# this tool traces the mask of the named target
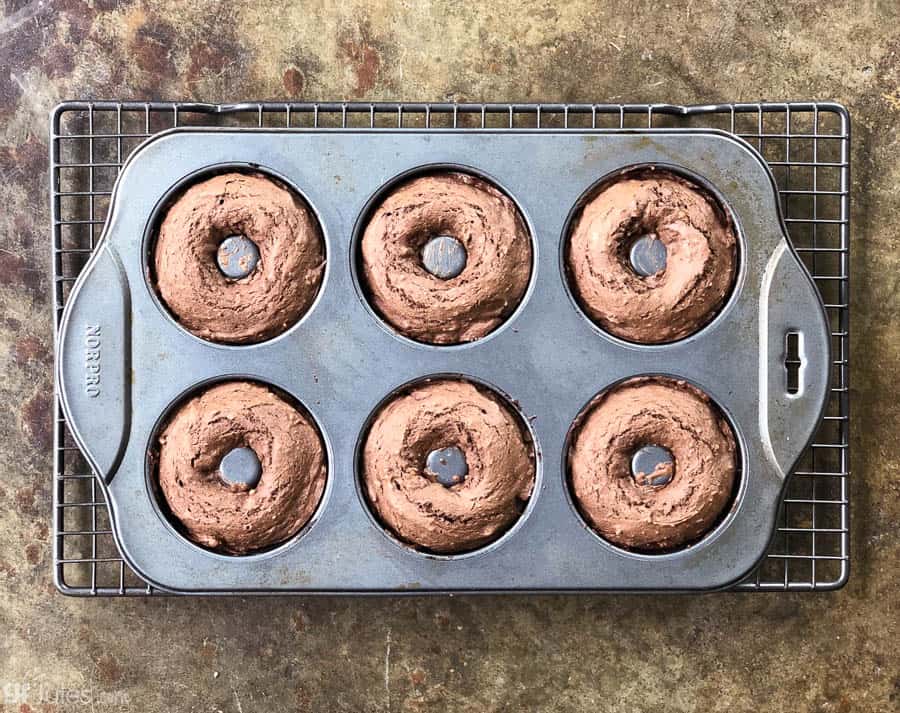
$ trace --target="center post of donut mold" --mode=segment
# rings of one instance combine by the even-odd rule
[[[425,466],[427,471],[435,476],[435,481],[446,487],[450,487],[464,481],[468,471],[468,467],[464,452],[458,447],[453,446],[434,450],[427,455]]]
[[[674,476],[674,457],[669,450],[661,446],[652,444],[643,446],[633,453],[631,464],[631,470],[632,476],[637,484],[654,487],[661,487],[670,483]]]
[[[216,258],[217,264],[220,270],[226,277],[237,280],[249,276],[257,267],[260,256],[259,249],[255,242],[243,235],[233,234],[223,239],[218,248]]]
[[[241,485],[252,489],[258,484],[262,471],[261,464],[255,451],[247,447],[237,447],[228,452],[222,459],[219,466],[219,477],[226,485]]]
[[[629,260],[631,268],[641,277],[648,277],[664,271],[667,265],[667,250],[665,245],[655,233],[648,233],[638,236],[632,244],[629,253]]]
[[[420,256],[423,266],[431,274],[443,280],[451,279],[459,275],[465,267],[467,262],[467,251],[463,244],[451,235],[435,235],[426,242],[421,251]]]

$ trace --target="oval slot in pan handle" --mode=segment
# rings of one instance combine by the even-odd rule
[[[760,347],[762,351],[760,362],[760,430],[766,450],[782,475],[788,474],[814,434],[819,422],[828,396],[830,365],[830,329],[819,294],[803,266],[790,250],[785,240],[781,242],[766,267],[760,297]]]

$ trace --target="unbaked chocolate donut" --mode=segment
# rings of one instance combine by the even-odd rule
[[[233,381],[215,385],[194,396],[178,408],[159,436],[158,465],[157,471],[159,486],[169,510],[191,541],[210,549],[231,554],[244,554],[274,546],[292,537],[310,520],[322,497],[326,480],[326,456],[320,434],[308,416],[268,388],[253,382]],[[236,449],[252,449],[262,469],[255,487],[223,480],[219,472],[223,459]]]
[[[690,335],[709,322],[721,308],[734,283],[736,267],[736,237],[731,221],[715,200],[700,188],[669,171],[646,169],[639,172],[629,172],[607,184],[584,205],[571,230],[567,254],[568,273],[578,300],[591,318],[611,334],[630,341],[647,344],[670,342]],[[642,277],[632,266],[628,255],[635,241],[645,236],[655,237],[665,246],[666,260],[663,270]]]
[[[466,173],[446,171],[415,178],[392,190],[371,214],[361,240],[362,275],[373,307],[396,330],[409,338],[431,344],[452,344],[475,341],[493,331],[513,312],[525,294],[532,268],[532,249],[528,231],[518,210],[510,198],[486,181]],[[431,238],[448,235],[465,248],[465,265],[460,273],[450,278],[437,277],[424,267],[421,252]]]
[[[387,403],[376,415],[367,434],[361,455],[362,484],[369,502],[381,521],[398,538],[417,547],[439,553],[457,553],[472,550],[496,539],[518,519],[533,489],[535,478],[534,449],[517,416],[498,396],[465,380],[441,380],[421,383]],[[464,477],[443,485],[428,465],[430,453],[456,448],[464,455],[467,471]]]
[[[316,220],[304,202],[285,186],[263,175],[232,172],[216,176],[191,186],[169,207],[160,226],[154,249],[154,266],[157,291],[163,302],[184,327],[201,338],[220,343],[241,344],[260,342],[278,335],[294,324],[308,310],[320,288],[324,267],[324,251],[322,237]],[[219,267],[217,253],[222,242],[232,235],[244,236],[256,244],[259,254],[258,264],[248,275],[239,279],[227,277]]]
[[[625,548],[648,551],[675,549],[695,541],[708,532],[721,518],[732,499],[736,475],[736,445],[730,426],[705,394],[687,382],[661,377],[639,377],[622,383],[599,395],[575,424],[568,459],[570,482],[575,501],[589,524],[608,541]],[[672,463],[651,473],[632,473],[632,457],[637,450],[648,445],[661,446],[672,454]],[[651,484],[661,475],[662,485]]]

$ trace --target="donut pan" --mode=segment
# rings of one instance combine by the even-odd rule
[[[341,593],[643,590],[713,590],[736,584],[765,555],[787,475],[811,438],[822,415],[828,389],[829,333],[820,295],[786,239],[772,176],[757,152],[730,134],[703,130],[587,130],[543,131],[183,129],[157,134],[132,155],[116,182],[103,241],[77,282],[63,318],[57,356],[63,406],[77,440],[107,493],[114,535],[128,564],[155,588],[180,593]],[[490,384],[514,402],[531,425],[538,455],[537,482],[525,513],[504,537],[477,552],[441,558],[413,550],[390,538],[369,512],[357,483],[356,456],[359,437],[373,409],[393,390],[416,379],[436,374],[459,374]],[[517,312],[496,332],[468,346],[431,347],[404,340],[385,327],[366,303],[354,274],[355,231],[370,202],[386,184],[410,172],[449,165],[473,171],[495,182],[517,202],[533,235],[535,254],[531,285]],[[313,208],[322,226],[328,255],[324,283],[313,309],[282,337],[254,346],[221,346],[202,341],[178,326],[158,302],[146,276],[146,252],[160,208],[175,189],[205,172],[241,167],[267,171],[296,188]],[[696,335],[666,346],[637,346],[611,338],[582,315],[566,288],[561,247],[570,213],[598,179],[639,164],[667,166],[705,183],[729,209],[739,231],[739,269],[734,292],[719,315]],[[329,452],[329,480],[317,514],[298,537],[271,551],[244,557],[218,555],[190,543],[169,523],[155,499],[149,453],[157,426],[169,408],[200,384],[228,377],[251,378],[275,385],[301,401],[318,422]],[[567,437],[574,418],[597,393],[623,379],[642,374],[664,374],[692,381],[715,400],[733,425],[740,449],[740,483],[732,508],[717,528],[696,544],[676,552],[653,555],[634,554],[610,545],[586,526],[569,499],[565,469]],[[799,335],[798,384],[789,394],[785,361],[787,333]]]

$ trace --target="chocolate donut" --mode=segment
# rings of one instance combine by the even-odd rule
[[[527,287],[532,267],[532,249],[529,234],[522,217],[511,199],[486,181],[465,173],[447,171],[412,179],[392,191],[371,214],[361,240],[362,275],[373,307],[396,330],[409,338],[431,344],[455,344],[477,340],[497,328],[519,304]],[[464,268],[453,277],[441,277],[428,271],[423,263],[422,252],[428,242],[438,236],[449,236],[464,247]]]
[[[733,496],[736,474],[736,448],[732,429],[706,395],[688,383],[664,377],[639,377],[625,382],[599,395],[576,423],[568,456],[571,488],[580,511],[592,527],[608,541],[625,548],[647,551],[674,550],[699,539],[721,519]],[[633,453],[648,445],[662,447],[672,454],[671,462],[650,473],[632,473]]]
[[[321,499],[326,481],[326,455],[320,435],[309,417],[266,387],[252,382],[234,381],[214,385],[181,405],[170,419],[160,435],[157,472],[160,489],[170,512],[190,539],[201,546],[224,553],[244,554],[274,546],[292,537],[310,520]],[[237,449],[251,449],[262,468],[255,486],[225,480],[220,471],[224,458]]]
[[[367,434],[361,456],[363,486],[369,502],[381,521],[398,538],[417,547],[437,553],[457,553],[471,550],[493,541],[519,517],[536,481],[533,445],[518,417],[498,396],[465,380],[438,380],[419,384],[389,402],[377,414]],[[466,474],[442,481],[432,467],[431,457],[456,450],[464,457]]]
[[[736,268],[736,236],[731,221],[715,200],[700,188],[671,172],[651,169],[625,174],[604,187],[584,205],[571,230],[567,254],[568,273],[579,301],[589,316],[611,334],[630,341],[647,344],[670,342],[690,335],[709,322],[722,306],[734,283]],[[661,270],[644,276],[633,267],[630,260],[631,248],[641,237],[661,241],[665,251],[665,263]]]
[[[156,286],[160,298],[182,325],[197,336],[215,342],[233,344],[256,343],[276,336],[290,327],[308,310],[320,288],[324,267],[324,246],[317,221],[303,201],[283,185],[260,174],[232,173],[216,176],[191,186],[169,207],[160,226],[154,249],[154,263]],[[234,235],[245,237],[254,243],[259,254],[258,262],[248,275],[237,279],[227,276],[219,266],[217,255],[222,242]]]

